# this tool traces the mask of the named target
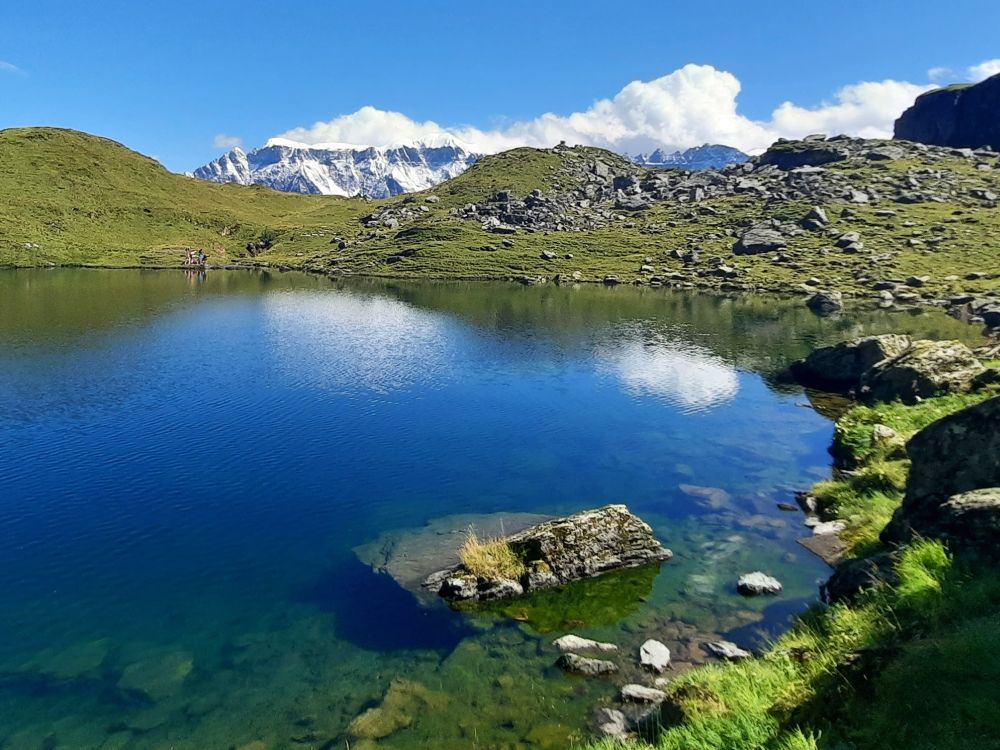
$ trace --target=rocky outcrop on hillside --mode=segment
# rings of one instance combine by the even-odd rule
[[[953,551],[959,552],[968,549],[992,555],[1000,554],[997,535],[1000,527],[1000,397],[994,397],[948,416],[928,426],[914,436],[907,445],[907,453],[912,463],[903,502],[882,534],[882,540],[892,543],[909,541],[915,535],[942,539],[951,543]]]
[[[501,599],[520,595],[530,591],[555,587],[571,581],[594,576],[612,570],[668,560],[673,556],[654,538],[651,528],[623,505],[609,505],[601,508],[546,522],[525,530],[506,539],[511,551],[524,565],[525,572],[516,580],[498,577],[475,576],[462,563],[433,574],[425,580],[423,587],[451,601]]]
[[[942,146],[969,148],[990,147],[1000,151],[1000,75],[996,75],[974,85],[956,85],[930,91],[919,97],[913,105],[902,114],[895,124],[894,138]]]

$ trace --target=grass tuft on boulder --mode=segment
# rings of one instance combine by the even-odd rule
[[[480,578],[518,580],[526,571],[525,565],[504,537],[480,539],[471,526],[465,541],[459,551],[459,557],[462,563],[470,573]]]

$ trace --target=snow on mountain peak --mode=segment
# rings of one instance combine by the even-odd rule
[[[238,147],[193,172],[195,177],[211,181],[266,185],[284,191],[351,196],[382,197],[426,189],[460,174],[481,156],[449,133],[432,134],[417,141],[376,147],[341,143],[308,144],[278,137],[269,139],[263,146],[246,153]]]

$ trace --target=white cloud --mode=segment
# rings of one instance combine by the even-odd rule
[[[977,65],[972,66],[967,69],[967,76],[970,81],[976,82],[981,81],[994,75],[1000,74],[1000,58],[984,61]]]
[[[231,136],[224,133],[215,134],[213,141],[213,147],[220,149],[231,149],[242,145],[242,138],[237,136]]]
[[[0,72],[5,72],[18,74],[22,74],[25,72],[15,65],[11,63],[4,61],[0,60]]]
[[[934,67],[927,71],[928,80],[938,83],[954,77],[954,72],[951,68],[945,67]]]
[[[401,113],[381,110],[370,106],[332,120],[290,130],[279,137],[308,144],[337,143],[380,146],[444,135],[458,137],[479,152],[490,153],[521,145],[549,147],[564,139],[567,143],[595,145],[630,154],[660,147],[673,150],[709,143],[722,143],[753,152],[761,151],[779,137],[800,137],[814,132],[843,133],[867,137],[891,137],[893,120],[921,93],[933,87],[892,80],[856,83],[838,90],[832,100],[811,108],[784,102],[765,120],[753,120],[738,112],[741,83],[734,74],[706,65],[689,64],[655,80],[630,82],[612,98],[595,101],[588,109],[566,115],[549,113],[497,129],[485,130],[469,126],[445,127],[433,121],[415,121]]]

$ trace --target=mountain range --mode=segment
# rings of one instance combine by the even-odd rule
[[[193,172],[194,177],[215,182],[264,185],[284,192],[380,198],[427,189],[462,173],[482,156],[449,135],[410,143],[379,147],[333,143],[310,145],[279,138],[271,139],[263,146],[247,153],[238,147]]]
[[[193,172],[194,177],[215,182],[264,185],[284,192],[381,198],[427,189],[460,174],[484,155],[449,135],[385,147],[363,146],[334,143],[309,145],[281,138],[270,139],[265,145],[248,152],[238,147]],[[646,167],[659,168],[673,167],[691,170],[717,169],[749,159],[747,154],[729,146],[706,144],[682,151],[668,152],[661,149],[631,157],[632,161]]]

